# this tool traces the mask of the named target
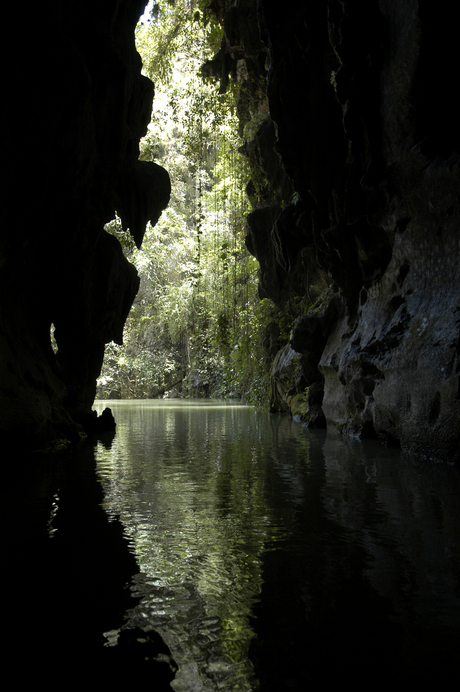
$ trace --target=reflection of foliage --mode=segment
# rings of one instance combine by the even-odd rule
[[[157,160],[169,173],[173,189],[170,204],[155,228],[148,226],[141,249],[137,250],[117,219],[106,228],[120,240],[126,254],[136,267],[141,279],[141,287],[125,328],[123,347],[109,346],[99,383],[98,396],[156,397],[171,389],[186,395],[210,395],[243,394],[253,402],[268,401],[267,367],[264,363],[261,341],[262,307],[257,294],[257,262],[246,250],[244,243],[244,219],[250,204],[244,192],[248,178],[247,160],[237,153],[241,143],[238,133],[236,85],[230,85],[225,94],[218,94],[215,83],[202,79],[200,68],[217,50],[222,29],[204,16],[204,2],[162,0],[155,3],[151,21],[137,28],[137,41],[146,71],[157,85],[151,125],[141,144],[140,157],[145,160]]]
[[[167,642],[170,633],[183,656],[196,660],[205,679],[209,661],[227,659],[226,676],[235,675],[235,685],[244,676],[250,677],[252,672],[248,657],[248,647],[253,634],[250,617],[262,585],[261,560],[267,541],[277,540],[265,493],[265,465],[273,439],[262,434],[266,416],[246,407],[196,407],[169,408],[162,402],[155,403],[153,409],[141,402],[122,403],[117,421],[130,423],[118,425],[117,435],[110,450],[100,444],[97,451],[98,471],[104,488],[105,508],[109,515],[120,517],[145,580],[145,597],[142,605],[143,623],[159,631]],[[209,627],[213,627],[213,638],[198,636],[200,627]],[[240,689],[229,684],[223,689]],[[138,449],[139,434],[144,442]],[[207,443],[203,447],[204,431]]]

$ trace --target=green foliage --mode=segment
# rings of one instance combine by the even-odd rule
[[[134,239],[131,235],[129,231],[123,229],[121,220],[117,215],[116,218],[109,223],[105,225],[105,230],[109,233],[117,238],[121,245],[124,253],[126,257],[130,257],[135,249],[136,245]]]
[[[169,86],[173,80],[178,57],[203,57],[204,51],[211,57],[218,51],[222,33],[221,27],[206,10],[209,0],[150,0],[143,17],[136,29],[136,46],[143,59],[144,70],[157,86]],[[205,36],[205,42],[201,39]]]
[[[290,402],[290,408],[292,416],[298,416],[302,421],[307,422],[309,413],[309,394],[311,387],[307,386],[304,391],[300,393],[293,396]]]
[[[169,173],[173,186],[170,204],[155,227],[148,225],[141,249],[137,249],[116,218],[106,229],[119,239],[126,254],[140,275],[141,287],[125,326],[123,346],[109,345],[99,383],[98,396],[130,398],[157,397],[171,390],[186,396],[242,396],[251,403],[266,404],[269,399],[269,377],[262,346],[263,333],[273,316],[274,307],[267,301],[259,301],[257,290],[258,263],[247,251],[244,244],[245,217],[250,209],[244,190],[248,179],[248,163],[238,152],[240,145],[236,112],[237,90],[233,85],[225,94],[218,94],[216,84],[202,79],[200,70],[202,63],[217,51],[222,29],[205,17],[204,2],[160,0],[150,8],[151,19],[137,28],[137,44],[147,74],[156,82],[156,93],[152,118],[146,137],[141,142],[141,159],[158,161]]]

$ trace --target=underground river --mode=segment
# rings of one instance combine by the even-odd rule
[[[460,481],[456,468],[412,459],[372,441],[346,441],[331,432],[309,430],[286,416],[268,414],[243,405],[208,401],[96,401],[98,413],[109,405],[117,422],[116,433],[83,445],[56,467],[41,461],[27,478],[15,476],[15,493],[3,492],[4,530],[7,535],[7,585],[12,612],[22,613],[12,632],[16,649],[36,651],[35,665],[46,679],[61,659],[82,676],[90,663],[106,657],[115,680],[134,681],[142,663],[154,690],[172,689],[176,692],[304,690],[328,683],[351,683],[360,690],[373,683],[448,681],[457,665],[460,645]],[[156,637],[164,640],[154,658],[168,671],[169,681],[155,686],[156,669],[141,649]]]

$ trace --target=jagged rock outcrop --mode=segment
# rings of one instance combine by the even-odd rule
[[[154,85],[141,74],[141,61],[134,44],[134,29],[146,3],[141,0],[71,1],[64,3],[47,0],[41,3],[24,2],[16,19],[17,8],[2,10],[5,28],[21,27],[16,43],[3,43],[4,97],[2,112],[2,196],[0,258],[0,429],[4,436],[17,435],[22,444],[37,448],[55,440],[78,437],[90,413],[106,342],[122,340],[123,325],[138,288],[138,274],[125,258],[117,240],[103,229],[117,212],[140,246],[147,221],[156,222],[169,197],[169,176],[156,164],[138,161],[140,140],[150,120]],[[53,353],[49,332],[52,323],[59,352]]]
[[[226,9],[222,48],[216,59],[222,73],[231,75],[245,87],[240,117],[244,126],[259,111],[261,124],[245,151],[263,182],[256,175],[252,186],[254,210],[249,217],[247,246],[260,262],[260,292],[282,308],[292,295],[311,296],[312,309],[299,316],[292,334],[292,348],[301,355],[307,387],[314,385],[326,422],[351,435],[377,437],[429,458],[458,461],[460,453],[459,320],[460,132],[454,120],[455,37],[446,2],[433,4],[423,0],[352,3],[336,0],[320,2],[288,0],[281,6],[268,0],[239,0]],[[270,117],[264,117],[260,92],[250,86],[266,82]],[[247,38],[251,30],[259,40]],[[275,382],[284,379],[275,371]],[[223,3],[213,5],[223,12]],[[245,46],[252,46],[246,57]]]

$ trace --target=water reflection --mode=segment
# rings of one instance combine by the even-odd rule
[[[105,488],[105,505],[108,513],[121,517],[142,572],[136,583],[137,594],[143,597],[135,615],[162,634],[180,668],[174,684],[174,690],[216,689],[217,680],[226,680],[224,689],[251,690],[253,673],[248,656],[248,648],[253,632],[250,622],[251,608],[261,589],[261,555],[267,543],[274,540],[282,527],[271,521],[269,507],[264,496],[265,465],[269,450],[258,421],[259,416],[251,407],[207,405],[192,408],[179,402],[142,402],[115,411],[118,433],[110,450],[99,446],[97,451],[98,469]]]
[[[271,416],[248,407],[200,402],[195,407],[184,401],[109,402],[117,421],[117,433],[111,447],[98,446],[96,457],[105,495],[104,505],[109,516],[120,517],[142,573],[133,580],[133,591],[141,599],[130,615],[135,625],[161,633],[180,668],[172,687],[177,691],[302,689],[306,683],[332,678],[336,668],[362,670],[363,658],[379,667],[386,656],[385,672],[410,679],[430,671],[438,677],[455,659],[460,640],[459,479],[453,468],[418,464],[375,444],[346,443],[330,434],[308,432],[285,416]],[[97,402],[100,411],[108,402]]]

